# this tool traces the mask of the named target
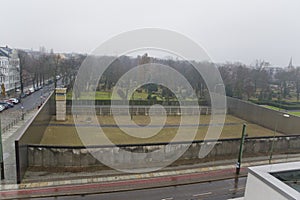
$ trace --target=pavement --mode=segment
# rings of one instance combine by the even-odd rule
[[[24,116],[24,120],[19,120],[16,124],[6,131],[6,132],[2,133],[3,154],[4,164],[5,176],[5,180],[0,181],[1,184],[14,183],[16,180],[16,171],[15,150],[15,140],[21,135],[23,127],[27,124],[37,111],[37,109],[31,111],[26,113]]]
[[[36,198],[42,200],[77,200],[81,199],[90,200],[121,200],[125,199],[136,200],[201,200],[223,200],[227,199],[238,198],[244,196],[244,191],[246,183],[246,176],[238,179],[230,179],[214,181],[211,182],[197,183],[185,185],[170,186],[164,187],[145,189],[126,191],[121,191],[109,193],[105,193],[84,195],[62,196],[54,197]]]

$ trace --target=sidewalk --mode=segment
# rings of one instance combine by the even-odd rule
[[[208,166],[204,167],[190,166],[189,170],[187,166],[183,166],[168,168],[163,171],[139,174],[105,174],[101,176],[98,171],[98,176],[92,174],[88,177],[82,178],[75,178],[68,175],[65,177],[61,174],[51,174],[53,181],[40,181],[18,184],[3,184],[0,188],[0,195],[1,199],[20,199],[36,197],[63,196],[82,194],[104,193],[108,192],[125,191],[140,189],[152,188],[185,184],[227,179],[236,177],[234,161],[233,160],[225,162],[227,163],[216,162],[223,165]],[[246,159],[241,170],[240,176],[247,176],[247,167],[256,165],[269,164],[267,159],[260,161],[261,158],[257,158],[251,161]],[[280,156],[274,156],[273,163],[299,161],[300,159],[300,155],[296,154],[288,158]],[[229,165],[227,162],[233,163]],[[84,172],[80,174],[84,175]]]

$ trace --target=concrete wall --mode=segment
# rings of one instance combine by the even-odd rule
[[[48,167],[80,167],[103,166],[101,163],[92,156],[90,154],[85,147],[62,147],[33,145],[29,145],[28,150],[28,158],[29,166]],[[204,145],[211,145],[211,141],[207,142],[199,141],[195,141],[183,155],[179,159],[175,164],[185,163],[185,164],[198,162],[202,162],[206,160],[220,160],[224,159],[237,158],[240,143],[240,139],[226,139],[218,141],[213,149],[204,160],[198,158],[200,148]],[[244,151],[244,157],[247,157],[261,155],[269,155],[273,137],[267,138],[247,138],[245,142]],[[292,136],[276,137],[274,145],[274,153],[289,153],[300,152],[300,148],[299,144],[300,140],[300,136]],[[175,143],[177,144],[172,144],[170,148],[167,148],[166,144],[156,144],[134,145],[122,145],[122,148],[129,151],[138,152],[148,152],[154,149],[164,149],[165,154],[160,154],[159,156],[164,158],[163,161],[168,162],[168,153],[182,147],[183,143]],[[89,149],[100,154],[102,158],[107,159],[114,164],[118,165],[119,160],[122,155],[121,155],[116,147],[106,146],[100,146],[98,147],[86,147]],[[136,167],[139,161],[137,158],[132,157],[130,158],[122,158],[122,163],[126,163],[127,166],[132,166],[132,168]],[[148,167],[156,164],[153,158],[151,163],[150,161]]]
[[[28,166],[28,144],[39,144],[48,125],[51,119],[51,118],[55,113],[55,105],[54,94],[52,93],[45,102],[42,107],[40,107],[38,112],[36,114],[30,121],[23,130],[23,132],[19,138],[15,141],[16,164],[17,178],[17,183],[20,183],[22,178],[26,171]]]
[[[283,116],[284,113],[266,108],[252,103],[251,102],[243,101],[238,99],[227,97],[227,101],[228,113],[236,116],[250,122],[260,125],[269,129],[284,133],[288,135],[293,134],[300,134],[300,117],[290,115],[289,119]]]
[[[299,171],[300,167],[300,162],[289,162],[285,163],[266,165],[262,165],[248,168],[248,175],[245,192],[244,200],[255,200],[259,199],[270,200],[300,200],[300,193],[296,189],[291,187],[287,184],[272,174],[280,173],[282,172],[286,173]],[[290,182],[294,182],[295,177],[291,176]]]

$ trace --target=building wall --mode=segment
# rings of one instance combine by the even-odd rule
[[[0,73],[1,75],[0,80],[0,84],[1,86],[3,82],[4,83],[5,89],[6,92],[13,91],[17,88],[21,87],[20,86],[20,71],[19,60],[17,52],[17,50],[10,49],[6,48],[1,48],[0,46],[0,50],[1,50],[3,55],[1,57],[0,55]],[[6,56],[4,56],[5,53]]]
[[[9,86],[9,61],[8,57],[2,56],[0,58],[0,76],[1,74],[0,81],[0,85],[4,84],[5,88],[8,88]]]
[[[246,188],[244,200],[256,200],[260,199],[269,200],[288,200],[288,198],[284,196],[274,189],[266,184],[262,181],[250,173],[249,172],[247,179],[247,186]]]
[[[255,200],[259,199],[270,200],[300,200],[300,194],[297,189],[292,187],[288,184],[286,184],[287,181],[291,183],[297,180],[295,173],[299,171],[300,167],[300,162],[287,162],[283,163],[265,165],[261,165],[248,168],[248,176],[246,186],[245,195],[244,200]],[[276,173],[293,173],[287,180],[283,181],[272,174]]]

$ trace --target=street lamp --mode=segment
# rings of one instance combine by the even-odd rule
[[[276,133],[278,126],[279,117],[277,117],[277,118],[274,130],[273,138],[270,151],[269,163],[270,165],[272,161],[273,151],[275,140]],[[279,116],[283,116],[285,118],[289,118],[290,116],[289,114],[285,113],[282,114],[281,112]]]
[[[21,105],[21,119],[24,120],[24,107],[22,102]]]

